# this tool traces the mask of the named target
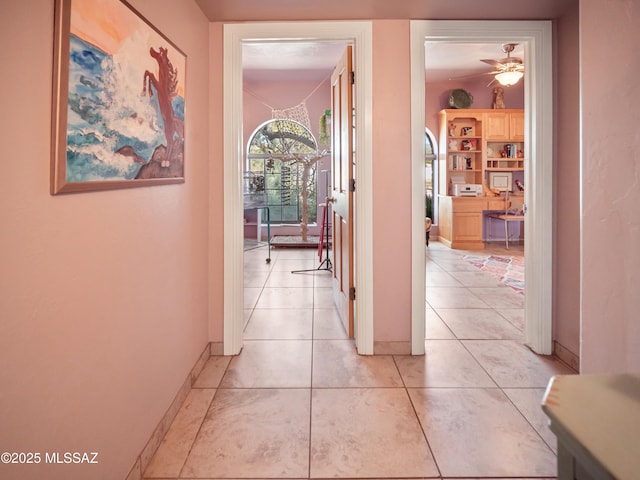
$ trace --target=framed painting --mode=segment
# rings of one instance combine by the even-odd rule
[[[124,0],[56,0],[52,125],[51,194],[124,188],[184,182],[185,154],[185,109],[186,55]]]

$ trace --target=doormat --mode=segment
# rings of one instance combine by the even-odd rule
[[[319,236],[314,236],[308,235],[306,242],[302,240],[302,236],[288,235],[274,235],[271,240],[271,245],[277,247],[313,247],[317,248],[320,238]]]
[[[524,281],[524,257],[520,256],[505,256],[491,255],[487,256],[469,255],[465,255],[464,260],[495,277],[503,284],[511,288],[519,294],[524,295],[525,282]]]

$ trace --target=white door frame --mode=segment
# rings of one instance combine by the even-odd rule
[[[425,301],[424,188],[425,71],[425,40],[452,43],[518,42],[525,47],[525,141],[528,148],[528,163],[525,173],[525,201],[527,206],[525,236],[525,267],[526,283],[525,306],[525,344],[538,354],[552,354],[552,294],[553,158],[552,45],[552,30],[550,21],[411,21],[412,167],[412,263],[415,267],[412,272],[412,354],[425,354]]]
[[[372,25],[370,21],[345,22],[272,22],[225,24],[223,37],[224,41],[224,105],[223,109],[224,129],[224,311],[223,329],[224,355],[237,355],[242,348],[243,314],[243,225],[242,170],[244,151],[243,133],[242,44],[250,42],[306,42],[343,41],[354,45],[354,66],[357,84],[355,91],[357,160],[356,167],[357,188],[355,194],[355,275],[358,292],[355,303],[355,329],[357,352],[364,355],[373,355],[373,317],[372,178]]]

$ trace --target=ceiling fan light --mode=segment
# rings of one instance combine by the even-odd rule
[[[501,84],[505,86],[510,86],[515,84],[523,77],[523,73],[518,71],[507,71],[495,75],[495,79]]]

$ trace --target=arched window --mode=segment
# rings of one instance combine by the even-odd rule
[[[269,207],[271,222],[298,224],[302,221],[302,195],[305,164],[301,160],[316,156],[318,149],[316,139],[307,127],[297,121],[282,119],[272,119],[259,126],[253,133],[248,141],[246,170],[255,188],[262,190],[264,205]],[[307,183],[308,222],[315,222],[317,213],[316,180],[316,164],[309,165],[306,177]]]

